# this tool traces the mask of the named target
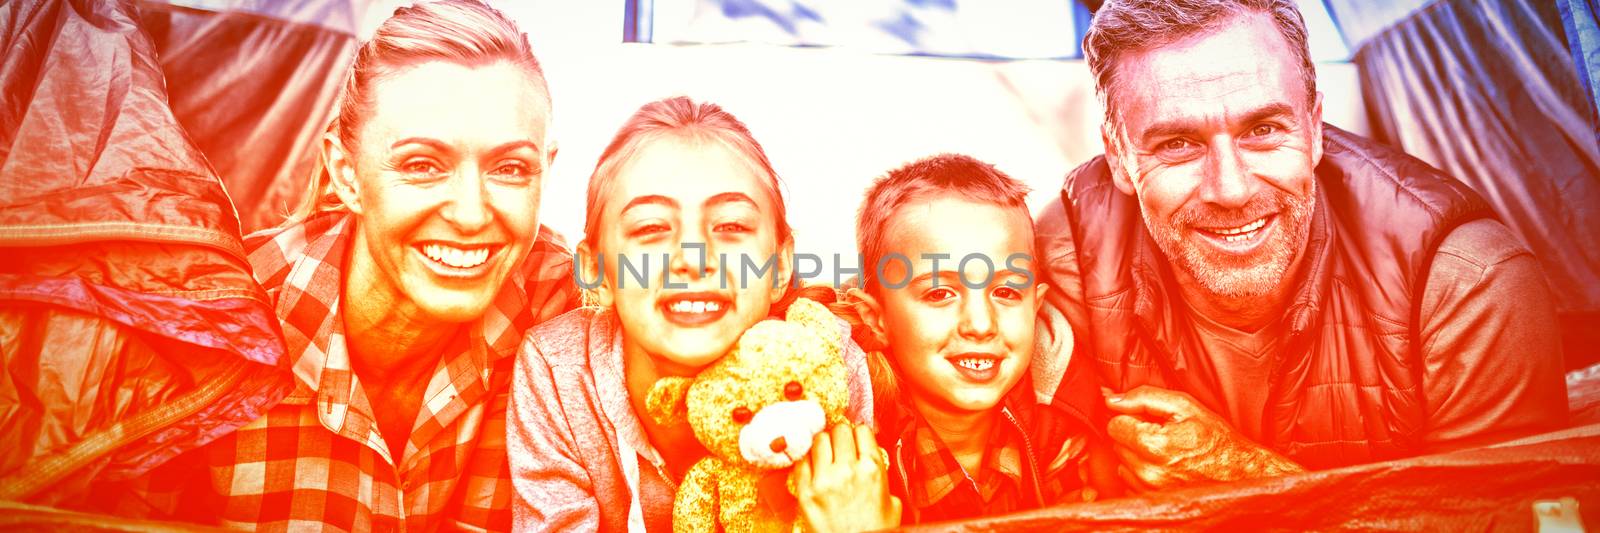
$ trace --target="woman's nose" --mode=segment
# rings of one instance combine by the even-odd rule
[[[484,189],[485,181],[476,170],[471,168],[458,171],[451,179],[446,201],[441,212],[444,219],[463,233],[471,234],[481,230],[492,221],[492,211],[488,203],[488,196]]]

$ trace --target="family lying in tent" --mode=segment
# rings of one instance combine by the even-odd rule
[[[1534,257],[1473,190],[1411,156],[1324,124],[1303,21],[1292,0],[1109,1],[1095,15],[1083,48],[1105,106],[1105,153],[1068,174],[1058,200],[1035,218],[1024,203],[1028,188],[991,165],[961,154],[936,154],[884,172],[855,210],[860,276],[841,287],[800,284],[780,181],[757,138],[728,109],[680,96],[647,103],[626,120],[600,157],[588,182],[583,239],[571,243],[539,223],[542,179],[555,153],[548,83],[521,30],[478,0],[439,0],[397,10],[359,50],[321,147],[322,165],[299,212],[281,226],[242,237],[227,195],[169,112],[149,46],[122,7],[87,1],[5,6],[21,67],[3,70],[0,241],[12,254],[0,276],[2,499],[10,513],[43,523],[113,528],[143,520],[281,530],[868,530],[988,517],[1073,504],[1150,501],[1187,488],[1271,482],[1343,467],[1465,450],[1567,428],[1568,398],[1553,301]],[[81,47],[50,32],[118,44]]]

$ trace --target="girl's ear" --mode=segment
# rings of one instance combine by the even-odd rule
[[[322,141],[322,154],[325,171],[330,175],[330,184],[343,205],[353,213],[361,214],[363,209],[360,203],[359,184],[356,179],[352,154],[348,152],[338,137],[332,131],[324,133]]]
[[[877,342],[879,346],[888,346],[886,330],[883,321],[883,310],[882,305],[876,298],[860,288],[851,288],[846,291],[846,301],[853,307],[870,334]]]
[[[769,297],[772,302],[777,303],[785,296],[792,281],[793,267],[793,239],[791,237],[784,242],[779,251],[778,260],[774,275],[778,285],[769,289]],[[741,265],[737,270],[742,278],[744,271]],[[744,283],[747,281],[739,278],[736,283]],[[725,264],[722,268],[728,268]]]
[[[577,254],[579,258],[580,287],[593,293],[596,298],[598,305],[604,308],[611,308],[614,302],[614,296],[609,285],[610,280],[606,279],[603,256],[598,255],[587,239],[577,245]]]

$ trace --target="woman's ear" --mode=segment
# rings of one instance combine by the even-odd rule
[[[780,247],[777,266],[774,274],[777,285],[769,289],[771,302],[779,302],[787,292],[792,281],[793,267],[793,240],[791,236]],[[744,275],[742,264],[738,271],[741,277]],[[735,280],[736,283],[745,283],[746,279]],[[725,264],[723,268],[728,268]]]
[[[359,184],[356,179],[352,155],[345,148],[341,140],[332,132],[325,132],[322,141],[322,153],[325,170],[329,175],[333,191],[340,199],[342,204],[353,213],[362,214],[362,207],[360,203]]]
[[[577,252],[579,259],[580,288],[594,292],[598,305],[605,308],[611,307],[614,302],[614,296],[610,289],[604,267],[604,258],[597,253],[587,240],[578,243]]]
[[[883,309],[881,304],[876,298],[860,288],[851,288],[846,291],[846,301],[853,306],[857,314],[872,336],[880,346],[888,346],[885,326],[883,322]]]

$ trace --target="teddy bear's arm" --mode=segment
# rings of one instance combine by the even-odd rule
[[[719,502],[719,490],[717,473],[724,468],[723,461],[714,457],[708,457],[699,461],[691,468],[678,488],[673,507],[673,529],[675,533],[706,532],[718,532]]]

